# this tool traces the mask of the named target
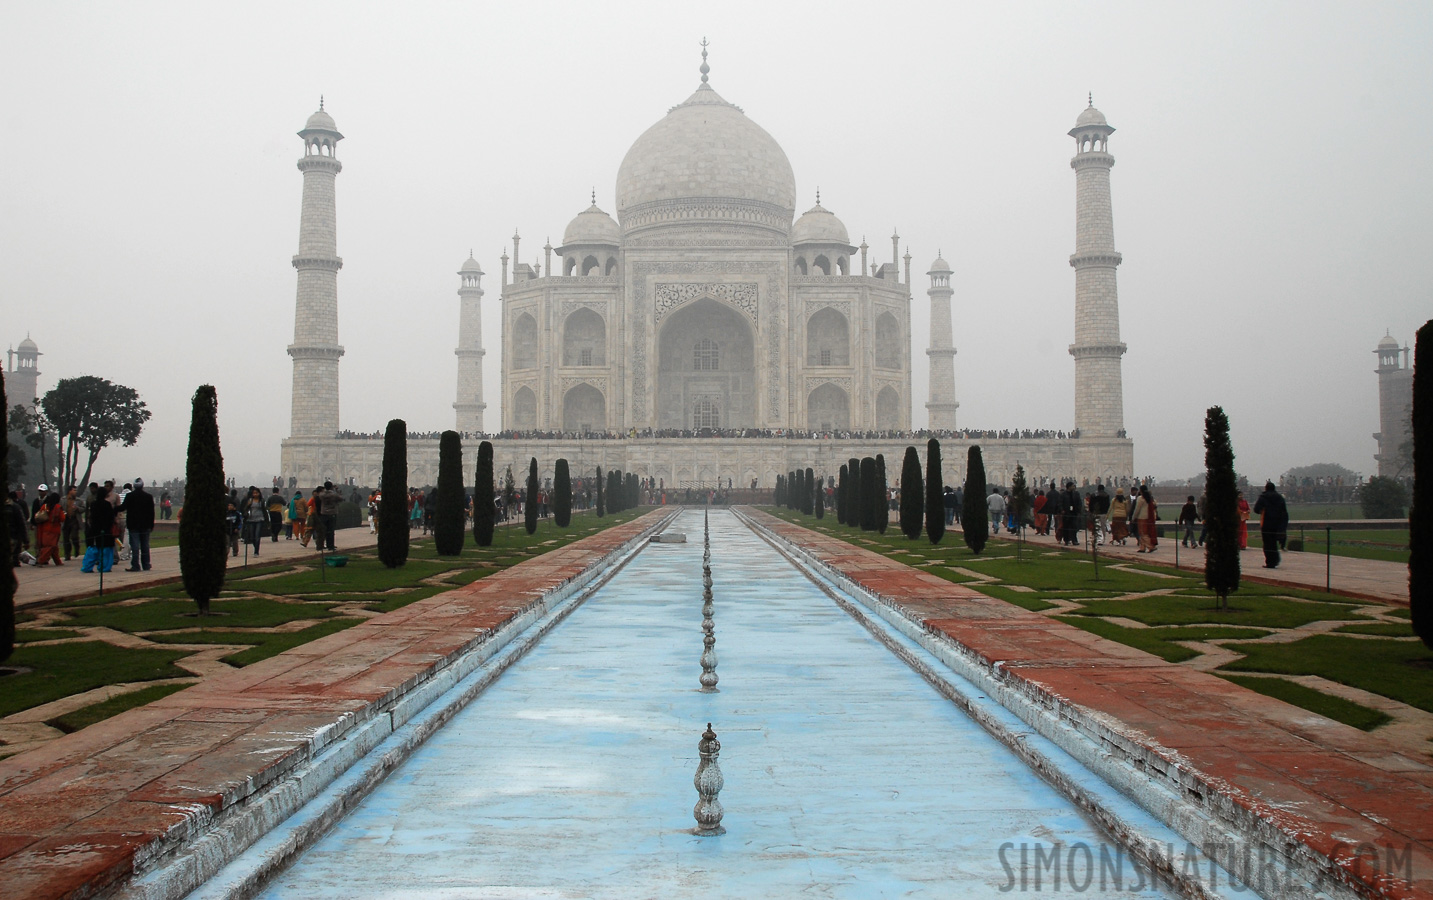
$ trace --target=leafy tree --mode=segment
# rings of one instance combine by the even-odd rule
[[[899,520],[902,533],[909,539],[914,540],[921,535],[924,513],[925,488],[918,453],[914,446],[908,446],[904,455],[900,484],[900,501]]]
[[[223,589],[228,553],[227,495],[217,421],[217,401],[215,387],[202,384],[193,396],[185,478],[185,497],[179,528],[179,550],[182,581],[186,594],[195,601],[200,615],[209,615],[209,601]]]
[[[990,534],[989,510],[986,504],[986,475],[981,448],[976,444],[968,449],[967,476],[964,484],[962,516],[963,539],[972,552],[978,554],[982,552],[988,541]]]
[[[440,556],[456,556],[461,554],[465,541],[465,503],[463,478],[461,438],[457,431],[448,430],[441,433],[439,448],[439,469],[436,490],[436,507],[434,515],[434,542],[436,553]]]
[[[1428,647],[1433,648],[1433,319],[1418,330],[1415,340],[1412,413],[1413,424],[1411,453],[1413,477],[1413,501],[1409,516],[1410,537],[1409,584],[1410,605],[1414,630]],[[1420,366],[1421,361],[1429,364]]]
[[[928,440],[925,485],[925,528],[930,543],[939,544],[945,532],[944,499],[943,494],[943,466],[939,441],[932,437]]]
[[[95,460],[103,448],[113,442],[133,447],[151,414],[134,389],[94,376],[80,376],[61,380],[39,402],[53,433],[60,459],[58,483],[63,485],[88,483]],[[81,449],[88,453],[83,476],[77,477]]]
[[[873,531],[877,528],[876,492],[877,488],[876,479],[876,463],[874,457],[865,457],[861,459],[860,502],[860,528],[865,531]]]
[[[1228,610],[1228,595],[1238,590],[1241,575],[1238,539],[1238,491],[1228,418],[1220,406],[1208,408],[1205,421],[1206,507],[1206,541],[1205,582],[1207,587],[1216,594],[1220,608]]]
[[[876,476],[875,484],[876,492],[875,500],[876,504],[876,530],[883,535],[888,529],[889,519],[888,482],[883,454],[878,453],[875,458]]]
[[[503,506],[505,510],[511,510],[515,502],[517,494],[516,484],[511,464],[506,467],[502,488],[503,496]]]
[[[1372,476],[1360,492],[1360,497],[1363,514],[1366,519],[1394,519],[1403,517],[1407,501],[1407,492],[1401,482],[1394,478],[1382,476]]]
[[[553,509],[555,525],[564,529],[570,526],[572,514],[572,496],[569,466],[566,458],[560,458],[556,461],[553,488]]]
[[[532,456],[530,463],[525,489],[524,520],[526,530],[529,535],[535,533],[537,526],[537,501],[539,489],[538,468],[536,459]]]
[[[0,551],[6,555],[0,575],[0,663],[9,658],[13,654],[15,633],[15,616],[14,597],[17,587],[17,578],[14,568],[9,565],[9,554],[11,550],[10,533],[10,517],[7,510],[0,508]],[[8,480],[9,448],[8,431],[0,435],[0,472],[7,475],[5,486],[8,500]],[[5,389],[4,372],[0,369],[0,405],[8,405],[8,396]]]
[[[1294,479],[1313,478],[1335,478],[1342,477],[1346,484],[1352,484],[1356,479],[1357,473],[1337,463],[1316,463],[1309,465],[1290,468],[1285,474],[1286,478]]]
[[[385,434],[381,476],[382,499],[380,504],[377,545],[379,560],[389,569],[405,566],[409,552],[410,525],[407,503],[408,487],[407,482],[406,423],[401,418],[388,421]]]
[[[605,490],[604,479],[601,467],[599,465],[596,469],[596,516],[600,518],[605,516],[606,512]]]
[[[493,445],[488,441],[482,441],[479,446],[476,465],[474,495],[473,528],[475,543],[478,547],[487,547],[492,545],[495,527],[494,464],[494,454]],[[511,471],[510,466],[507,474],[509,495],[511,483]],[[510,502],[510,496],[505,496],[505,509]]]

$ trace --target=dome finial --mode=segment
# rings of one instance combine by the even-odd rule
[[[595,208],[595,185],[591,192],[591,203]]]
[[[1088,102],[1089,108],[1093,108],[1092,91],[1088,94]]]
[[[707,50],[708,42],[705,36],[701,42],[702,52],[702,63],[699,70],[701,74],[701,81],[704,86],[708,81],[708,74],[710,69],[707,63]]]
[[[324,97],[321,93],[320,106],[320,111],[324,111]]]
[[[816,189],[816,205],[820,207],[820,191],[819,186]]]

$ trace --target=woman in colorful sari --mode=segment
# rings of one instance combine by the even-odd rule
[[[1110,541],[1124,546],[1129,535],[1128,524],[1130,511],[1128,502],[1121,487],[1111,501],[1108,515],[1111,530]]]
[[[1237,508],[1239,520],[1237,532],[1238,542],[1240,550],[1248,549],[1248,531],[1247,524],[1251,514],[1251,507],[1240,490],[1237,494]]]
[[[1042,511],[1045,506],[1047,501],[1044,493],[1036,490],[1032,505],[1032,509],[1034,516],[1034,529],[1037,534],[1045,534],[1046,524],[1049,518]]]

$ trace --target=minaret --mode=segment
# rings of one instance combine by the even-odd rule
[[[929,429],[933,431],[952,430],[956,429],[956,411],[959,405],[955,398],[954,358],[957,352],[952,341],[952,318],[951,301],[953,293],[950,280],[952,270],[939,253],[928,273],[932,283],[928,291],[931,307],[929,359],[929,401],[926,405],[929,419]]]
[[[18,349],[8,350],[8,369],[6,373],[6,413],[16,406],[23,406],[32,413],[35,411],[35,402],[38,396],[38,356],[42,355],[34,341],[28,336],[19,344]]]
[[[298,273],[294,343],[287,349],[294,362],[292,397],[291,436],[333,438],[339,429],[339,361],[345,350],[338,343],[337,274],[343,263],[336,253],[335,179],[342,167],[335,154],[337,142],[343,138],[331,117],[323,110],[323,102],[298,134],[304,140],[304,156],[297,162],[304,179],[298,254],[291,260]]]
[[[1392,477],[1407,475],[1411,472],[1412,388],[1412,367],[1408,364],[1409,348],[1402,348],[1387,332],[1374,351],[1378,357],[1378,368],[1380,432],[1373,435],[1380,445],[1376,458],[1379,476]]]
[[[458,359],[456,412],[456,429],[462,433],[482,433],[485,404],[483,400],[482,365],[485,352],[482,347],[481,330],[481,299],[484,292],[481,286],[482,269],[470,252],[470,257],[460,268],[461,285],[459,290],[460,308],[458,332],[459,344],[455,351]]]
[[[1076,269],[1075,340],[1068,350],[1075,360],[1075,425],[1081,437],[1116,437],[1124,430],[1123,415],[1121,357],[1127,348],[1120,340],[1116,269],[1123,259],[1114,247],[1109,171],[1115,162],[1107,148],[1108,136],[1114,131],[1101,112],[1093,107],[1091,98],[1089,107],[1079,116],[1075,127],[1067,133],[1077,141],[1077,153],[1069,163],[1076,173],[1076,252],[1070,256],[1070,265]]]

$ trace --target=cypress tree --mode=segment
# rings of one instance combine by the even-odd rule
[[[846,518],[846,525],[855,528],[860,527],[861,515],[861,485],[860,462],[859,458],[850,458],[847,463],[849,479]]]
[[[530,535],[536,532],[537,525],[537,498],[539,490],[537,460],[533,456],[530,460],[530,465],[525,487],[525,501],[524,508],[526,532]]]
[[[901,497],[899,519],[902,532],[908,539],[915,540],[920,536],[922,530],[924,514],[925,488],[917,450],[914,446],[908,446],[904,455],[900,484]]]
[[[1031,508],[1032,499],[1023,465],[1018,464],[1012,479],[1010,500],[1018,533],[1019,533],[1023,542],[1023,529],[1026,515]]]
[[[194,393],[185,475],[185,495],[179,529],[180,567],[185,592],[195,601],[200,615],[209,615],[209,601],[219,594],[223,586],[228,555],[226,514],[227,504],[223,463],[217,424],[217,401],[215,387],[203,384]]]
[[[639,508],[642,504],[641,487],[640,478],[634,473],[628,475],[630,486],[631,508]]]
[[[564,458],[556,460],[553,491],[553,510],[555,524],[561,528],[569,527],[572,515],[572,495],[568,461]]]
[[[860,463],[860,469],[861,475],[859,493],[860,503],[860,528],[865,531],[875,531],[877,524],[876,500],[875,496],[876,486],[876,466],[875,459],[871,457],[864,457]]]
[[[925,528],[929,541],[933,544],[939,544],[945,532],[945,520],[943,506],[943,466],[939,441],[932,437],[928,440],[925,485]]]
[[[815,507],[815,478],[813,468],[807,467],[804,471],[802,478],[803,488],[803,511],[809,515],[814,515]]]
[[[473,527],[475,542],[478,547],[492,546],[495,526],[495,491],[494,454],[493,445],[488,441],[481,441],[478,452],[475,477]]]
[[[989,510],[986,498],[986,476],[982,452],[978,444],[969,448],[962,514],[963,539],[966,544],[975,555],[982,552],[990,536]]]
[[[1205,582],[1207,587],[1216,594],[1220,608],[1228,610],[1228,595],[1238,589],[1241,574],[1237,528],[1239,523],[1238,511],[1237,482],[1228,419],[1221,407],[1216,406],[1207,409],[1204,440],[1206,455],[1206,541]]]
[[[784,476],[777,475],[773,496],[773,504],[778,507],[784,504],[783,487]]]
[[[876,530],[883,535],[887,531],[889,523],[889,512],[888,483],[883,454],[878,453],[875,458],[876,472]]]
[[[599,518],[606,516],[606,506],[604,477],[600,465],[596,469],[596,516]]]
[[[1409,581],[1410,606],[1414,630],[1428,647],[1433,648],[1433,320],[1429,320],[1417,333],[1415,341],[1412,412],[1413,470],[1412,504],[1409,513],[1410,536]],[[1429,366],[1420,366],[1419,361],[1428,362]]]
[[[814,514],[816,519],[820,520],[824,519],[825,511],[824,479],[819,479],[816,488],[814,495]]]
[[[11,657],[14,648],[15,624],[14,596],[17,588],[17,579],[14,568],[8,565],[8,556],[11,550],[10,533],[10,517],[7,511],[0,509],[0,551],[6,555],[7,561],[0,576],[0,663]],[[0,427],[0,474],[4,480],[7,491],[6,502],[8,502],[8,427]],[[4,373],[0,370],[0,405],[7,414],[11,408],[5,388]]]
[[[440,556],[456,556],[461,554],[465,541],[465,504],[462,463],[462,449],[460,436],[457,431],[448,430],[441,433],[439,448],[439,467],[436,491],[436,508],[434,516],[434,542],[436,553]]]
[[[382,498],[378,530],[378,556],[383,565],[391,569],[405,565],[408,556],[410,532],[407,493],[406,423],[400,419],[393,419],[386,426],[382,467]]]
[[[835,492],[834,503],[838,523],[844,525],[846,521],[846,493],[848,485],[848,475],[847,468],[844,463],[839,469]]]

